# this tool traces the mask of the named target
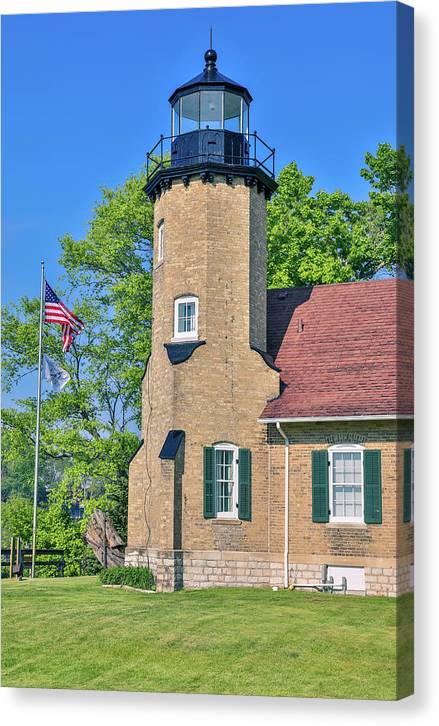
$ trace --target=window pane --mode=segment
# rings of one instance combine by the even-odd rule
[[[344,487],[345,509],[345,513],[344,513],[346,517],[354,517],[354,493],[352,487]]]
[[[353,483],[357,483],[362,484],[362,468],[361,453],[352,453],[354,468],[354,472],[352,480]]]
[[[337,485],[333,487],[333,503],[332,512],[333,516],[350,518],[362,516],[362,497],[361,486],[343,486]]]
[[[241,97],[233,93],[226,92],[224,95],[224,128],[236,132],[240,132],[241,101]]]
[[[333,483],[344,483],[344,466],[343,453],[333,453]]]
[[[247,103],[243,101],[243,118],[242,133],[248,133],[249,119],[249,107]]]
[[[343,487],[339,486],[333,486],[333,515],[337,517],[344,517],[344,498]]]
[[[361,452],[333,452],[333,483],[362,483]]]
[[[233,489],[234,485],[233,476],[233,458],[234,452],[231,450],[222,450],[216,450],[216,473],[217,495],[217,512],[232,512],[233,500]]]
[[[159,227],[158,230],[158,261],[161,261],[163,258],[164,233],[164,223],[162,222]]]
[[[181,98],[181,133],[189,132],[198,129],[199,125],[199,93],[193,93]]]
[[[222,99],[223,93],[220,91],[201,91],[200,96],[200,126],[204,129],[208,127],[214,129],[222,128]]]
[[[185,327],[184,329],[185,322],[185,318],[186,304],[184,303],[179,303],[178,308],[178,332],[185,332]]]
[[[194,301],[190,302],[178,303],[178,332],[182,333],[191,332],[195,332],[195,302]]]
[[[178,100],[174,105],[172,108],[172,127],[173,135],[177,135],[180,133],[179,120],[179,114],[180,100]]]

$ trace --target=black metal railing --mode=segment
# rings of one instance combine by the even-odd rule
[[[161,170],[197,164],[210,163],[217,163],[227,166],[245,166],[263,170],[270,178],[275,179],[275,149],[270,147],[257,133],[239,134],[222,130],[205,129],[167,137],[162,135],[156,144],[147,154],[147,177],[148,183],[155,174]],[[203,135],[208,133],[212,134],[236,137],[242,143],[237,143],[230,151],[225,143],[220,150],[213,150],[205,151],[201,145],[189,154],[181,153],[182,145],[176,154],[176,144],[185,140],[185,137]]]

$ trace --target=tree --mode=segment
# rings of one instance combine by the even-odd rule
[[[1,539],[2,547],[9,547],[12,536],[19,536],[24,544],[29,544],[32,540],[33,506],[30,498],[13,494],[7,502],[2,503],[1,512]]]
[[[126,536],[128,461],[138,445],[137,427],[140,419],[140,384],[150,347],[152,279],[150,266],[152,243],[152,206],[144,194],[145,175],[143,171],[115,190],[104,189],[85,238],[77,241],[67,234],[61,241],[61,259],[68,283],[61,293],[69,298],[75,293],[75,313],[85,322],[86,330],[78,338],[66,355],[62,354],[60,327],[44,325],[44,351],[70,372],[71,382],[59,393],[45,396],[41,409],[41,443],[42,481],[49,490],[54,484],[47,462],[53,462],[62,469],[62,482],[72,500],[90,497],[90,488],[104,494],[104,506],[122,536]],[[22,298],[18,304],[7,307],[3,313],[4,380],[10,390],[22,376],[36,369],[39,301]],[[17,466],[20,458],[25,470],[22,478],[29,486],[30,456],[34,443],[36,400],[31,398],[17,402],[17,407],[3,410],[3,439],[6,444],[8,467]],[[14,458],[12,447],[19,442],[19,455]]]
[[[371,186],[367,213],[364,218],[366,225],[371,224],[370,235],[375,233],[378,226],[378,235],[382,241],[383,249],[387,250],[387,257],[383,263],[394,271],[404,269],[408,276],[412,279],[414,271],[413,265],[414,249],[414,208],[410,198],[409,189],[413,177],[410,159],[407,155],[403,145],[395,151],[388,142],[379,145],[375,156],[368,152],[364,155],[366,166],[361,169],[360,174]]]
[[[293,161],[281,171],[278,178],[279,187],[268,206],[268,281],[270,288],[368,279],[384,267],[390,275],[403,268],[411,277],[413,270],[413,207],[410,202],[407,189],[411,178],[410,162],[403,148],[394,151],[389,144],[380,144],[375,157],[368,152],[365,156],[366,165],[360,173],[371,185],[368,201],[356,202],[340,190],[330,193],[320,190],[313,195],[314,177],[304,175]]]

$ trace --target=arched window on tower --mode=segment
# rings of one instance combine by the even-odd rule
[[[158,236],[157,259],[157,264],[161,263],[164,258],[164,251],[165,229],[165,223],[162,219],[158,226]]]

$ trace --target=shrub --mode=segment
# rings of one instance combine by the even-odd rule
[[[148,568],[142,567],[129,566],[127,567],[117,567],[100,570],[99,577],[102,584],[125,585],[142,589],[155,589],[155,582],[153,574]]]

